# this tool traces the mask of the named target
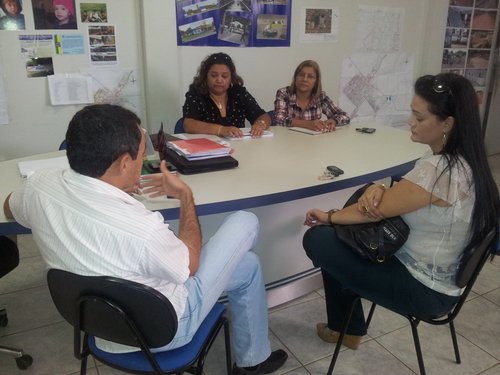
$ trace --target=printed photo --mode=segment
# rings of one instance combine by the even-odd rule
[[[480,68],[484,69],[488,68],[489,61],[490,57],[490,50],[479,50],[469,49],[467,60],[467,64],[466,67],[469,68]]]
[[[469,29],[453,28],[447,28],[445,36],[445,43],[444,48],[466,48],[469,40]]]
[[[32,4],[35,29],[77,29],[77,26],[75,0],[33,0]]]
[[[465,77],[470,80],[473,85],[473,86],[477,87],[478,86],[484,87],[486,84],[486,80],[487,70],[485,69],[466,69],[465,73]]]
[[[488,10],[480,10],[476,9],[473,16],[472,23],[472,28],[479,29],[494,30],[495,26],[497,12]]]
[[[489,9],[498,9],[498,0],[476,0],[475,6],[476,8]]]
[[[52,57],[43,57],[39,58],[33,58],[26,61],[26,69],[27,77],[31,78],[40,77],[45,77],[49,75],[53,75],[54,71]]]
[[[476,30],[472,30],[471,33],[469,48],[485,49],[489,49],[492,47],[493,37],[494,32],[492,31]]]
[[[220,0],[219,3],[219,7],[221,10],[233,12],[250,12],[252,11],[252,7],[251,0]]]
[[[305,33],[330,33],[332,30],[332,19],[333,9],[306,9],[305,29]]]
[[[117,53],[116,46],[115,27],[113,26],[88,26],[89,34],[90,58],[92,64],[117,64]]]
[[[208,0],[204,1],[201,1],[201,2],[189,5],[182,8],[183,12],[185,18],[202,14],[215,10],[219,8],[218,4],[218,0]]]
[[[21,0],[0,0],[0,30],[25,30],[25,18],[23,12],[23,5]]]
[[[213,16],[202,20],[179,26],[179,30],[182,42],[183,43],[202,38],[212,35],[216,34],[216,29]]]
[[[466,60],[467,54],[467,49],[444,49],[443,53],[442,64],[442,68],[445,69],[460,68],[464,68]]]
[[[471,20],[472,12],[472,8],[454,7],[449,7],[448,13],[447,24],[448,27],[465,28],[469,28]]]
[[[287,16],[285,15],[259,14],[257,18],[257,32],[256,39],[272,39],[281,40],[287,38]]]
[[[240,45],[247,45],[249,40],[249,35],[251,35],[252,25],[250,15],[246,14],[248,18],[243,17],[242,13],[238,13],[234,14],[230,12],[224,12],[221,21],[219,28],[218,39],[221,40]]]
[[[81,22],[86,23],[108,23],[107,14],[107,4],[103,3],[80,3]]]

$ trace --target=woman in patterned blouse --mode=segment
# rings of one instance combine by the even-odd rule
[[[335,130],[336,125],[344,125],[350,122],[349,116],[337,106],[333,102],[322,89],[321,84],[321,75],[319,66],[315,61],[307,60],[299,64],[295,71],[291,85],[278,90],[276,94],[274,113],[274,121],[276,125],[306,128],[311,130],[328,132]],[[321,119],[323,114],[327,117],[326,121]]]
[[[271,124],[271,118],[258,104],[254,98],[243,86],[243,79],[237,75],[234,63],[226,53],[214,53],[205,58],[201,64],[195,77],[186,94],[186,99],[183,106],[184,128],[187,133],[195,133],[212,134],[222,137],[240,137],[244,135],[240,128],[245,127],[245,119],[251,123],[251,136],[260,137]]]

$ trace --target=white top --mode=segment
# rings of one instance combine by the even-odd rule
[[[397,257],[415,278],[428,287],[441,293],[454,296],[461,294],[461,289],[454,284],[460,256],[470,238],[470,224],[475,198],[474,185],[471,186],[472,176],[470,168],[464,159],[460,158],[458,163],[451,171],[446,171],[441,175],[446,164],[444,158],[440,155],[434,155],[430,152],[417,162],[413,170],[404,176],[405,179],[418,185],[438,198],[448,202],[451,206],[445,207],[430,205],[401,216],[410,228],[409,238],[402,248],[396,253]]]
[[[169,228],[161,214],[147,210],[142,203],[120,190],[101,180],[81,175],[71,170],[48,169],[36,172],[18,189],[12,195],[9,202],[15,218],[19,223],[32,229],[34,238],[44,259],[50,268],[64,269],[81,275],[100,275],[113,276],[145,284],[154,288],[166,296],[172,303],[179,318],[184,311],[187,297],[187,291],[183,283],[189,278],[189,260],[187,247]]]

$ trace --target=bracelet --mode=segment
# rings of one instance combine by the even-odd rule
[[[217,134],[215,135],[220,136],[220,132],[222,128],[222,125],[219,125],[217,132]]]
[[[382,189],[382,190],[386,191],[384,190],[387,190],[387,188],[385,184],[383,183],[379,185]]]
[[[258,123],[264,126],[265,129],[267,129],[267,125],[265,121],[261,119],[257,121],[259,122]]]
[[[334,224],[331,219],[332,219],[332,215],[336,212],[340,210],[336,209],[331,209],[327,212],[328,214],[328,218],[327,220],[329,225],[333,226]]]

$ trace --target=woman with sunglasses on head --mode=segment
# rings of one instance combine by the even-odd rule
[[[189,87],[183,107],[184,127],[186,132],[193,133],[213,134],[222,137],[240,137],[244,135],[241,129],[245,127],[245,119],[251,123],[250,134],[254,137],[261,137],[271,124],[271,118],[258,104],[252,95],[245,89],[243,80],[236,72],[235,66],[229,55],[220,52],[212,54],[203,60],[193,81]]]
[[[279,89],[276,94],[276,98],[274,104],[274,123],[278,125],[292,127],[299,127],[317,131],[322,131],[326,132],[333,131],[337,125],[344,125],[350,122],[349,116],[337,106],[333,102],[322,89],[321,80],[321,73],[318,63],[312,60],[305,60],[297,66],[290,86]],[[326,115],[326,120],[322,120],[322,115]]]
[[[462,291],[455,283],[457,268],[464,251],[479,244],[492,229],[496,232],[495,242],[498,238],[499,194],[487,162],[476,95],[471,83],[460,75],[448,73],[434,76],[426,75],[416,80],[409,121],[412,141],[427,144],[430,149],[400,181],[387,190],[381,185],[372,185],[359,200],[358,203],[338,211],[325,212],[319,209],[308,210],[304,224],[311,227],[304,236],[303,244],[307,254],[314,264],[322,269],[326,300],[327,322],[317,324],[317,335],[329,344],[337,342],[341,325],[354,296],[342,293],[342,288],[346,287],[355,293],[402,313],[435,316],[448,312],[455,304]],[[400,215],[410,228],[408,240],[396,254],[384,263],[375,264],[361,258],[339,241],[331,224],[347,224],[371,222]],[[358,302],[342,343],[352,349],[356,349],[367,331],[362,306]]]

